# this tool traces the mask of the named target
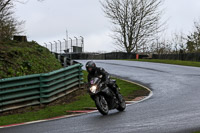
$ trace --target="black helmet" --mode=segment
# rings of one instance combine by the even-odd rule
[[[86,69],[88,73],[90,73],[94,72],[96,68],[96,64],[92,61],[88,61],[86,64]]]

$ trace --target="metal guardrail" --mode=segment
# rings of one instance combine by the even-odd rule
[[[19,77],[0,79],[0,112],[16,109],[23,107],[41,104],[49,103],[59,98],[68,94],[70,90],[80,87],[83,82],[82,64],[76,64],[71,66],[70,66],[48,73],[31,75]]]

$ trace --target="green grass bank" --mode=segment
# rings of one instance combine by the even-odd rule
[[[47,49],[41,46],[35,42],[34,41],[30,42],[20,42],[12,41],[9,41],[5,42],[0,42],[0,79],[5,78],[28,75],[30,74],[45,73],[62,68],[61,64],[59,62],[51,52]]]

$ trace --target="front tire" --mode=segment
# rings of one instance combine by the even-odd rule
[[[124,111],[126,107],[126,104],[124,99],[121,94],[118,94],[119,99],[120,97],[119,104],[119,105],[117,109],[119,111]]]
[[[103,97],[105,96],[100,96],[102,95],[98,96],[97,96],[95,100],[95,103],[98,110],[102,115],[107,115],[109,111],[108,104],[105,98]]]

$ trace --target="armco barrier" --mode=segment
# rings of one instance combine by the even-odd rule
[[[76,64],[71,66],[60,69],[49,73],[41,74],[37,74],[19,77],[10,78],[4,79],[0,79],[0,112],[16,109],[23,107],[35,105],[40,104],[49,103],[69,93],[72,89],[80,87],[83,82],[82,64]]]

